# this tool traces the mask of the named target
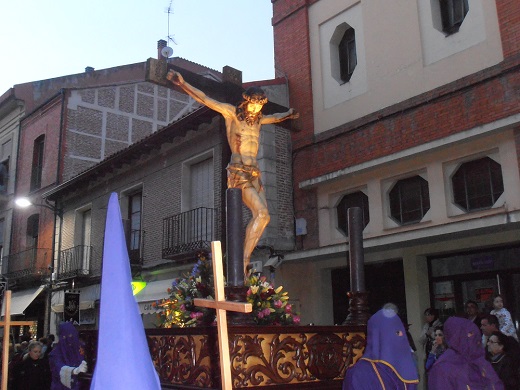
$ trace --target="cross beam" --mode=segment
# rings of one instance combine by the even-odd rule
[[[227,316],[226,311],[233,311],[237,312],[248,313],[252,311],[252,305],[249,303],[225,301],[224,284],[221,245],[220,241],[214,241],[211,243],[212,249],[212,261],[214,280],[215,296],[215,300],[202,299],[198,298],[194,299],[194,304],[197,306],[217,309],[216,310],[217,324],[219,343],[222,390],[232,390],[232,382],[227,324]]]
[[[9,334],[11,325],[18,326],[29,326],[34,325],[34,321],[10,321],[11,303],[11,296],[12,292],[8,290],[4,292],[5,315],[4,320],[0,322],[0,327],[4,327],[3,337],[2,356],[2,375],[1,390],[7,390],[8,378],[8,371],[9,349]]]

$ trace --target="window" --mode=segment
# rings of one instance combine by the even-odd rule
[[[487,157],[463,163],[454,174],[452,179],[454,202],[466,211],[470,211],[491,208],[504,191],[504,186],[500,164],[488,157]]]
[[[430,208],[429,191],[428,182],[420,176],[415,176],[397,181],[389,193],[390,207],[391,217],[398,223],[402,225],[420,222]]]
[[[91,245],[91,210],[89,209],[81,212],[81,268],[79,271],[84,274],[88,274],[90,269]]]
[[[348,227],[347,210],[353,207],[357,207],[361,208],[363,215],[363,227],[366,227],[369,222],[368,196],[361,191],[359,191],[343,196],[337,207],[337,218],[338,228],[346,235],[348,235]]]
[[[352,76],[352,75],[357,64],[356,48],[355,35],[355,31],[353,28],[349,28],[343,35],[338,47],[339,52],[340,70],[340,77],[343,82],[348,82]]]
[[[34,190],[39,189],[41,186],[42,177],[43,163],[44,146],[45,136],[41,135],[34,141],[33,152],[32,168],[31,177],[31,183],[30,187],[31,191]]]
[[[189,215],[189,228],[187,232],[188,240],[192,242],[203,241],[209,242],[213,240],[214,226],[214,217],[212,209],[214,208],[214,171],[213,158],[208,158],[194,163],[189,166],[189,178],[190,182],[189,189],[189,210],[193,212]]]
[[[141,252],[142,240],[141,231],[142,201],[142,192],[132,193],[128,198],[129,201],[128,216],[130,226],[128,247],[131,264],[141,264]]]
[[[331,70],[332,77],[340,84],[343,84],[350,81],[357,64],[357,56],[355,30],[351,26],[346,23],[342,23],[336,27],[332,35],[330,42]]]
[[[26,249],[34,249],[38,247],[39,227],[39,214],[32,214],[27,220],[26,243]]]
[[[6,160],[0,163],[0,193],[5,193],[7,192],[9,173],[9,159]]]
[[[443,32],[449,35],[458,32],[469,10],[468,0],[440,0],[440,8]]]

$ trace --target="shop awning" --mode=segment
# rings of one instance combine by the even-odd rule
[[[13,292],[11,296],[11,304],[10,309],[11,315],[24,315],[24,312],[26,309],[36,298],[45,287],[46,286],[42,285],[35,288],[27,289],[20,291]],[[2,316],[6,315],[5,314],[5,308],[2,304]]]
[[[80,293],[80,300],[79,309],[83,310],[95,308],[95,302],[100,299],[100,284],[95,284],[97,285],[92,285],[78,289]],[[51,310],[56,313],[62,313],[64,310],[64,306],[65,292],[62,290],[53,293],[51,301]]]
[[[170,279],[158,281],[149,282],[146,287],[135,296],[135,298],[139,305],[139,309],[141,314],[152,314],[158,312],[158,309],[151,304],[158,300],[168,298],[169,296],[167,289],[172,287],[172,280]]]

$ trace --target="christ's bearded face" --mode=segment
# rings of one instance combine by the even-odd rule
[[[261,110],[263,106],[263,104],[254,102],[248,102],[247,105],[246,111],[250,114],[254,115],[258,114]]]

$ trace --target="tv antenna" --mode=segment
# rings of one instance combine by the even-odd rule
[[[174,44],[177,44],[176,43],[172,35],[170,35],[170,16],[173,12],[173,10],[172,6],[173,0],[170,0],[169,6],[168,7],[165,12],[167,12],[168,16],[168,26],[167,45],[169,46],[164,47],[161,51],[161,55],[167,58],[168,58],[173,54],[173,50],[169,45],[170,41]]]

